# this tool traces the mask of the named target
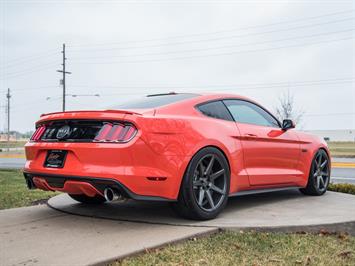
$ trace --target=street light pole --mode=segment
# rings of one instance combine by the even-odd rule
[[[10,90],[8,87],[8,91],[6,96],[7,98],[7,140],[9,143],[10,139],[10,99],[11,97]]]

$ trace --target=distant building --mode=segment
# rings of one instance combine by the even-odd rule
[[[321,137],[327,141],[354,141],[355,143],[355,129],[350,129],[346,130],[306,130],[306,132],[316,135],[320,137]]]
[[[0,142],[5,141],[7,141],[8,136],[6,136],[8,135],[4,133],[0,133]],[[10,141],[16,141],[17,139],[16,135],[14,134],[10,134]]]

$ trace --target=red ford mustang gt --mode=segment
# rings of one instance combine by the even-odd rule
[[[294,130],[294,123],[290,120],[285,120],[281,123],[267,110],[253,101],[241,96],[222,94],[208,94],[171,93],[167,94],[150,95],[140,100],[127,103],[105,111],[75,111],[44,114],[36,124],[36,130],[31,139],[25,146],[27,159],[24,172],[28,188],[66,192],[74,199],[83,203],[102,203],[109,201],[124,199],[170,201],[174,209],[182,216],[193,219],[210,219],[216,217],[226,205],[229,196],[294,188],[299,188],[302,193],[309,195],[323,195],[327,189],[330,177],[330,157],[326,143],[319,138]]]

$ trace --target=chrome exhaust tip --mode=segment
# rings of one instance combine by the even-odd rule
[[[122,195],[118,190],[113,188],[107,187],[104,191],[104,196],[107,202],[118,201],[124,201],[125,199]]]

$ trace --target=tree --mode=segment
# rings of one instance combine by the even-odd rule
[[[294,96],[288,90],[287,93],[283,93],[281,97],[279,99],[279,105],[275,108],[275,112],[277,117],[281,122],[285,119],[292,119],[296,124],[300,124],[302,120],[304,114],[304,110],[297,110],[295,109],[294,100]]]

